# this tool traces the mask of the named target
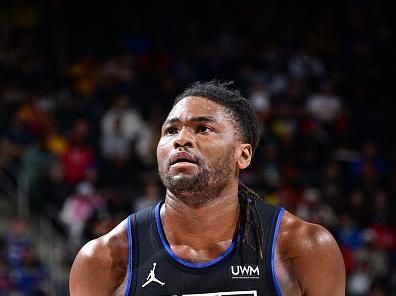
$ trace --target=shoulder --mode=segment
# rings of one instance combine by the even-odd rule
[[[116,290],[123,282],[127,271],[128,259],[128,219],[125,219],[110,232],[85,244],[78,253],[73,263],[70,274],[70,291],[72,296],[85,295],[108,295]]]
[[[296,279],[303,295],[344,295],[345,283],[345,273],[343,259],[339,248],[334,238],[329,231],[320,225],[309,223],[285,211],[279,228],[277,250],[278,260],[285,263],[289,273],[292,273],[292,277]]]
[[[285,253],[290,254],[305,252],[308,252],[314,249],[326,249],[332,247],[338,247],[334,238],[327,229],[320,225],[307,222],[286,211],[284,211],[279,230],[278,239],[280,245]]]

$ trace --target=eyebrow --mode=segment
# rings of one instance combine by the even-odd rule
[[[212,122],[214,123],[219,121],[214,118],[215,117],[209,116],[196,116],[198,117],[193,117],[187,121],[191,122]],[[178,117],[174,117],[176,118],[171,118],[165,121],[163,125],[163,126],[169,124],[180,122],[181,122],[181,119]]]

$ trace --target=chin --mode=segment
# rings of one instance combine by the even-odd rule
[[[194,174],[181,173],[171,176],[172,181],[177,182],[188,182],[188,180],[194,179]]]
[[[179,188],[183,191],[194,190],[195,178],[192,177],[194,176],[187,176],[183,174],[179,174],[171,178],[171,182],[169,184],[169,189],[173,188],[175,189]]]
[[[170,191],[173,195],[173,199],[175,199],[190,207],[194,207],[194,208],[202,206],[207,204],[211,202],[211,199],[208,199],[207,195],[203,195],[200,193],[194,192],[191,190],[180,191],[176,191],[170,190]]]

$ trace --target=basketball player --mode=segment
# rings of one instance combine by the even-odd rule
[[[70,277],[71,296],[108,295],[170,296],[175,295],[210,295],[214,296],[237,295],[261,296],[274,295],[345,296],[345,274],[342,256],[334,238],[323,227],[303,221],[279,207],[268,205],[261,201],[257,194],[239,182],[239,172],[249,166],[258,142],[258,127],[252,106],[236,91],[231,89],[225,84],[213,82],[198,83],[187,89],[178,97],[162,128],[162,134],[156,150],[160,177],[167,189],[165,201],[130,216],[109,233],[86,244],[79,252],[73,264]]]

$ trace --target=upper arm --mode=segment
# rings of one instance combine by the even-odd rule
[[[293,264],[298,282],[302,291],[303,295],[310,296],[341,296],[345,295],[345,269],[343,259],[339,248],[333,236],[322,226],[307,223],[302,227],[300,237],[304,237],[300,241],[298,248],[298,254],[295,258]]]
[[[71,296],[109,295],[113,289],[114,284],[112,280],[111,270],[112,262],[109,252],[105,245],[98,239],[89,242],[79,251],[73,263],[70,274],[69,287]]]

